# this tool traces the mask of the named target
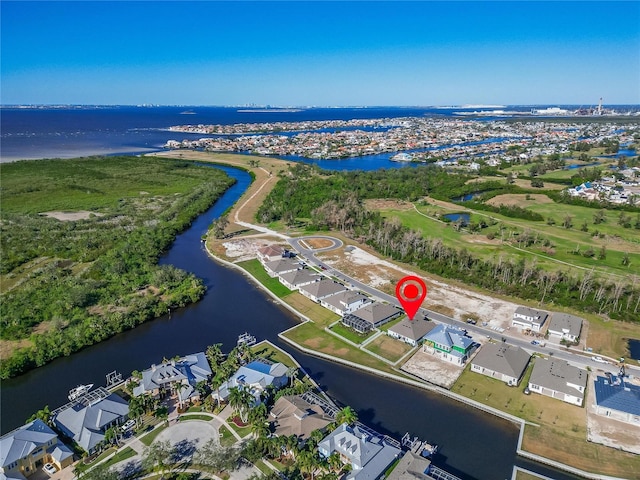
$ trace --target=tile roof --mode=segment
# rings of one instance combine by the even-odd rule
[[[271,422],[275,427],[275,431],[276,435],[289,435],[293,434],[302,439],[308,438],[312,431],[324,429],[333,419],[325,415],[321,407],[317,405],[313,405],[307,402],[298,396],[282,396],[276,401],[270,412]]]

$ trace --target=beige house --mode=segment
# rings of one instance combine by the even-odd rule
[[[314,430],[323,430],[334,420],[326,415],[320,406],[310,404],[299,396],[282,396],[276,401],[269,414],[269,421],[277,436],[286,436],[295,435],[301,440],[306,440]]]
[[[59,440],[56,433],[41,420],[38,419],[0,437],[0,479],[22,480],[32,475],[46,463],[54,464],[59,470],[68,466],[73,462],[73,452]]]

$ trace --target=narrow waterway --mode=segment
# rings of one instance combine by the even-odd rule
[[[31,413],[48,404],[52,409],[64,403],[69,389],[80,384],[91,383],[104,386],[106,373],[115,370],[125,375],[170,357],[201,351],[211,343],[223,343],[223,350],[228,351],[235,345],[238,335],[246,331],[261,339],[267,339],[293,354],[306,371],[337,401],[354,408],[363,422],[381,432],[399,438],[406,432],[441,445],[441,450],[434,460],[436,464],[465,480],[498,480],[510,478],[514,463],[560,480],[576,478],[517,458],[515,453],[518,431],[513,424],[441,396],[300,353],[278,339],[279,332],[296,324],[297,319],[273,301],[240,273],[222,266],[209,258],[199,239],[213,220],[234,204],[250,183],[250,176],[245,172],[230,168],[220,167],[238,181],[209,210],[196,219],[191,227],[179,236],[161,261],[192,272],[204,279],[208,291],[201,302],[155,320],[70,356],[60,359],[17,378],[1,382],[1,429],[4,433],[22,424]]]

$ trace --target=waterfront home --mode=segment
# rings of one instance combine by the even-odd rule
[[[67,436],[72,439],[89,454],[99,451],[105,439],[105,433],[110,427],[120,425],[126,421],[129,411],[128,403],[118,395],[102,388],[89,395],[85,396],[77,402],[73,402],[58,412],[54,418],[54,425]]]
[[[575,342],[579,340],[583,323],[583,319],[575,316],[563,313],[553,313],[547,330],[550,337],[554,337],[559,340],[563,340],[571,342]]]
[[[326,415],[320,406],[311,404],[299,396],[290,395],[278,398],[269,413],[269,422],[274,432],[278,436],[286,436],[295,435],[302,441],[306,440],[314,430],[323,430],[334,420],[330,416]]]
[[[402,313],[397,307],[379,302],[374,302],[365,305],[358,309],[343,317],[342,323],[355,329],[361,333],[365,333],[370,330],[378,327],[392,320],[397,317]]]
[[[587,381],[587,371],[570,365],[566,360],[554,359],[555,358],[548,359],[538,358],[535,362],[528,386],[529,391],[549,396],[577,406],[582,406],[584,398]]]
[[[275,261],[282,258],[284,256],[285,250],[282,246],[273,244],[275,245],[269,245],[258,249],[257,253],[257,257],[260,262],[264,265],[265,263]]]
[[[521,306],[516,308],[512,321],[512,325],[524,329],[529,329],[535,332],[540,332],[548,317],[548,312],[527,307]]]
[[[425,342],[423,348],[425,352],[430,353],[452,363],[459,365],[464,365],[475,345],[471,337],[467,335],[466,331],[458,328],[440,324],[431,330],[424,338]]]
[[[40,419],[36,419],[0,437],[0,479],[23,480],[33,474],[46,463],[54,464],[59,470],[68,466],[73,462],[73,452],[59,440],[56,433]]]
[[[179,404],[182,405],[186,402],[195,402],[200,400],[200,394],[196,387],[199,381],[207,381],[212,374],[211,368],[203,351],[151,366],[142,372],[142,378],[137,386],[133,390],[133,396],[148,394],[160,398],[167,394],[176,394]]]
[[[323,299],[341,292],[347,291],[347,288],[341,283],[323,277],[323,278],[307,285],[302,286],[298,289],[300,293],[313,301],[318,302]]]
[[[612,375],[607,375],[607,377],[599,376],[594,380],[596,413],[603,416],[611,418],[637,426],[640,426],[640,385],[631,382],[620,376]]]
[[[286,273],[294,272],[302,268],[301,264],[297,261],[289,258],[280,258],[273,261],[269,261],[263,264],[266,272],[273,278]]]
[[[403,320],[388,329],[387,334],[392,337],[400,340],[414,347],[416,346],[424,339],[425,335],[435,328],[436,324],[425,319],[415,318],[411,321],[407,316]]]
[[[318,281],[321,277],[315,273],[310,270],[306,269],[297,270],[285,273],[278,276],[280,283],[281,283],[291,290],[296,290],[301,287],[312,283]]]
[[[433,480],[434,477],[429,474],[432,467],[430,460],[411,451],[407,451],[399,461],[390,474],[389,473],[385,480]],[[445,478],[449,480],[449,476]]]
[[[261,402],[261,394],[271,385],[276,388],[280,388],[286,386],[288,382],[287,373],[288,369],[283,363],[272,363],[263,359],[257,359],[239,368],[237,372],[212,393],[213,398],[219,401],[228,401],[230,388],[239,388],[244,389],[250,392],[254,398],[254,403],[257,404]]]
[[[338,453],[342,462],[351,466],[351,471],[346,474],[345,480],[375,480],[382,477],[388,467],[401,454],[401,450],[390,444],[382,437],[374,435],[371,430],[365,430],[358,426],[352,427],[344,423],[318,443],[318,451],[321,457],[326,459],[334,452]]]
[[[370,298],[358,292],[352,291],[345,291],[321,299],[320,304],[324,307],[340,315],[346,315],[363,306],[373,301]]]
[[[519,385],[531,357],[525,350],[519,347],[502,343],[488,343],[482,347],[473,360],[471,364],[471,371],[501,380],[510,386],[515,386]]]

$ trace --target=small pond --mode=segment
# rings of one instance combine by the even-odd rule
[[[628,345],[630,353],[630,358],[637,360],[640,360],[640,340],[636,339],[628,339]]]
[[[470,222],[470,214],[468,213],[453,213],[449,214],[446,214],[442,216],[452,222],[461,221],[463,225],[468,225]]]

